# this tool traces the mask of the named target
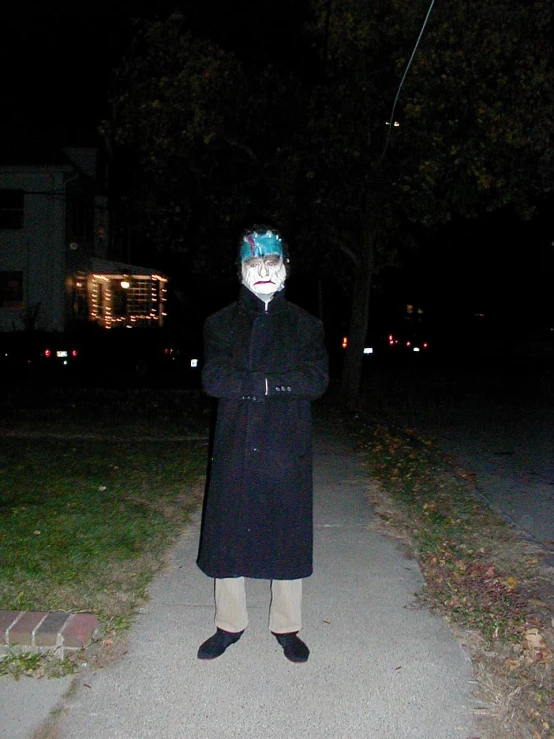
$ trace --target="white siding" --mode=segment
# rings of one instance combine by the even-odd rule
[[[23,229],[0,229],[0,271],[22,271],[24,278],[23,289],[24,310],[31,310],[40,302],[39,327],[45,330],[64,330],[64,269],[65,208],[64,175],[63,170],[55,171],[26,170],[18,172],[0,170],[0,188],[26,191]],[[22,311],[18,309],[0,307],[0,331],[23,328]]]

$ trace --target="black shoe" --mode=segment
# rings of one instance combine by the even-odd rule
[[[283,647],[285,657],[291,661],[297,663],[303,663],[307,661],[310,653],[306,644],[297,636],[297,632],[282,634],[277,634],[272,632],[281,646]]]
[[[198,659],[207,660],[214,659],[222,655],[229,646],[237,642],[240,638],[243,632],[228,632],[218,628],[217,631],[200,646],[197,655]]]

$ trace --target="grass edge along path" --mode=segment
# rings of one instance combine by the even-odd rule
[[[490,739],[554,739],[554,594],[551,590],[552,572],[542,561],[546,553],[542,548],[525,539],[486,504],[478,494],[473,477],[440,451],[433,442],[408,429],[394,428],[359,415],[347,418],[339,415],[343,427],[366,456],[369,472],[374,483],[370,487],[370,497],[384,529],[407,542],[418,561],[426,585],[420,601],[448,621],[471,657],[478,686],[478,697],[486,706],[481,719],[482,729]]]
[[[165,565],[169,550],[201,504],[204,488],[207,440],[188,441],[162,440],[155,443],[134,441],[115,444],[111,441],[43,439],[3,439],[0,455],[0,477],[3,493],[0,524],[0,609],[8,610],[88,612],[97,615],[99,622],[99,639],[87,652],[87,660],[100,664],[116,652],[122,637],[147,599],[150,584],[155,576]],[[0,674],[43,676],[57,676],[73,672],[83,655],[77,652],[70,658],[58,661],[50,654],[9,654],[0,659]]]

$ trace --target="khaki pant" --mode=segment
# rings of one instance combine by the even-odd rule
[[[271,580],[271,598],[269,614],[269,627],[272,632],[280,634],[296,632],[301,629],[302,578],[293,580]],[[248,623],[246,600],[245,581],[244,577],[215,579],[216,627],[229,632],[236,632],[243,631]]]

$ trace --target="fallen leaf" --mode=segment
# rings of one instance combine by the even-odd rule
[[[542,636],[536,628],[533,628],[526,631],[524,635],[524,639],[526,643],[527,648],[540,651],[548,648]]]

